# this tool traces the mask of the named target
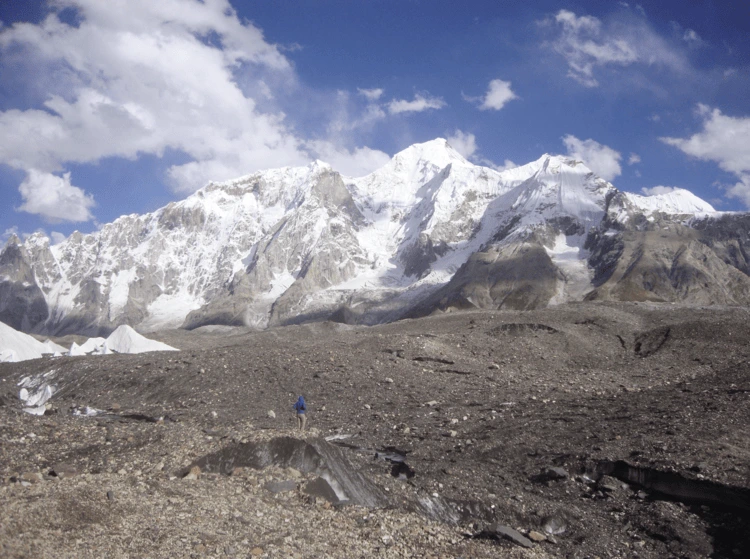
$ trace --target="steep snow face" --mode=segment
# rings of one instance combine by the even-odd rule
[[[474,165],[468,162],[442,138],[410,147],[395,156],[386,166],[362,178],[349,180],[349,187],[368,225],[357,232],[357,238],[373,264],[369,280],[390,286],[411,284],[414,276],[420,277],[438,253],[465,242],[474,234],[490,201],[508,188],[501,179],[501,174],[491,169]]]
[[[547,155],[527,165],[501,173],[495,196],[484,206],[481,219],[471,238],[455,247],[433,266],[437,280],[447,281],[474,252],[484,251],[493,246],[496,250],[503,246],[524,242],[533,236],[541,243],[560,272],[562,280],[558,282],[557,294],[550,303],[558,303],[581,297],[590,287],[591,276],[585,264],[589,254],[582,248],[588,230],[600,223],[606,212],[607,199],[617,191],[612,185],[598,177],[581,162],[565,157]]]
[[[392,160],[383,167],[364,177],[350,180],[353,187],[352,192],[362,205],[368,209],[377,212],[386,206],[395,207],[413,207],[420,197],[420,189],[448,166],[470,168],[475,167],[451,147],[446,140],[440,138],[426,143],[413,145],[394,156]]]
[[[598,177],[580,161],[558,156],[545,156],[538,169],[530,178],[522,182],[500,201],[501,212],[522,216],[522,225],[533,226],[558,217],[573,217],[584,227],[588,228],[599,223],[605,214],[607,196],[615,193],[616,189],[609,183]]]
[[[646,196],[630,193],[623,193],[627,200],[637,209],[646,214],[651,214],[659,212],[669,214],[699,215],[715,213],[716,211],[711,204],[699,198],[689,191],[682,189],[675,189],[670,192]]]
[[[598,225],[605,214],[608,198],[616,192],[613,186],[595,175],[582,163],[569,158],[546,155],[528,165],[502,172],[474,165],[466,161],[442,139],[418,146],[413,146],[398,155],[385,167],[361,179],[350,179],[351,188],[368,224],[356,233],[373,264],[371,268],[347,283],[330,289],[357,289],[358,297],[376,299],[378,290],[401,290],[394,300],[396,306],[407,307],[436,288],[447,283],[475,252],[486,250],[491,246],[519,242],[533,235],[548,248],[553,262],[563,271],[556,303],[578,297],[589,288],[591,277],[586,265],[587,253],[582,247],[588,230]]]

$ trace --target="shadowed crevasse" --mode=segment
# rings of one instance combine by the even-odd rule
[[[711,481],[690,479],[678,473],[661,471],[653,468],[646,468],[632,465],[622,460],[616,461],[604,461],[597,463],[595,470],[598,475],[609,475],[623,481],[641,486],[665,496],[682,502],[725,507],[750,512],[750,489],[729,486]]]

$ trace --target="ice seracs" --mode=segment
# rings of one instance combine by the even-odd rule
[[[149,339],[137,332],[129,326],[125,325],[120,326],[107,338],[90,338],[81,345],[72,342],[69,350],[49,340],[44,343],[40,342],[31,336],[17,331],[4,323],[0,322],[0,362],[14,362],[40,358],[45,355],[62,356],[107,355],[113,353],[126,353],[131,354],[155,351],[179,351],[177,349],[158,341]]]
[[[39,358],[48,353],[53,353],[46,345],[27,334],[17,331],[4,323],[0,322],[0,361],[11,362]]]
[[[178,351],[177,349],[161,342],[149,339],[136,332],[132,327],[125,325],[120,325],[106,340],[106,347],[112,352],[134,354],[155,351]]]

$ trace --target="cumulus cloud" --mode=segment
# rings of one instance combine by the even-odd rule
[[[308,149],[317,154],[320,159],[328,163],[343,175],[351,177],[359,177],[370,173],[381,167],[390,161],[390,156],[384,152],[367,147],[360,147],[350,150],[340,147],[329,141],[323,140],[308,141]]]
[[[19,236],[19,231],[17,226],[12,226],[14,227],[7,228],[0,236],[0,242],[4,243],[12,236]]]
[[[628,164],[631,165],[637,164],[641,162],[641,158],[638,154],[634,153],[631,153],[628,159]]]
[[[694,30],[690,29],[686,29],[683,35],[683,40],[690,43],[698,44],[702,44],[703,40],[700,37]]]
[[[674,37],[688,44],[689,47],[693,48],[705,46],[706,42],[700,37],[696,31],[690,28],[685,28],[676,21],[671,21],[670,24],[672,28]]]
[[[478,148],[475,135],[471,133],[466,133],[457,129],[450,135],[447,138],[448,143],[460,154],[467,159],[477,164],[485,166],[500,171],[514,168],[519,166],[507,158],[503,164],[499,165],[480,154]]]
[[[19,188],[24,202],[17,210],[39,215],[46,220],[52,222],[80,222],[89,221],[93,217],[90,210],[95,204],[93,198],[87,194],[81,189],[72,185],[70,181],[70,173],[65,173],[62,177],[31,169]]]
[[[370,131],[376,123],[386,118],[387,114],[381,105],[366,95],[367,101],[363,108],[361,101],[344,90],[337,92],[336,99],[327,128],[328,140],[342,145],[352,143],[351,133],[357,131]]]
[[[384,91],[382,88],[376,88],[370,89],[358,88],[357,90],[359,94],[365,97],[370,101],[377,101],[383,95]]]
[[[750,208],[750,174],[742,174],[738,182],[730,186],[726,190],[727,196],[740,200],[747,208]]]
[[[740,200],[750,208],[750,117],[734,117],[725,115],[718,109],[699,104],[696,112],[703,122],[703,130],[687,138],[664,137],[659,139],[665,143],[676,147],[688,155],[704,161],[714,161],[723,170],[733,174],[738,178],[738,182],[727,189],[727,195]]]
[[[52,231],[50,234],[51,242],[52,246],[58,244],[62,242],[67,239],[66,235],[56,231]]]
[[[480,110],[501,110],[507,102],[518,98],[516,94],[511,90],[511,82],[499,79],[495,79],[489,82],[488,90],[479,106]]]
[[[640,188],[644,195],[650,196],[654,195],[667,194],[679,189],[676,187],[659,185],[659,186],[650,187],[646,187]]]
[[[733,117],[725,115],[717,108],[711,108],[700,103],[695,111],[703,121],[703,130],[686,139],[670,137],[660,138],[664,142],[678,148],[687,154],[702,160],[717,162],[722,169],[737,175],[750,172],[750,117]]]
[[[427,95],[416,94],[413,100],[392,100],[388,105],[388,110],[390,114],[398,114],[408,112],[420,112],[432,109],[440,109],[446,106],[444,99]]]
[[[504,163],[499,165],[495,164],[493,168],[498,171],[503,171],[515,168],[519,166],[519,165],[509,159],[505,159]]]
[[[471,133],[466,133],[457,129],[453,134],[448,136],[447,139],[448,143],[460,154],[466,159],[470,159],[477,151],[476,136]]]
[[[565,59],[568,65],[568,76],[587,87],[595,87],[599,84],[594,71],[599,68],[610,67],[626,67],[634,64],[657,65],[664,66],[677,71],[686,71],[687,63],[683,54],[657,34],[642,18],[636,19],[626,18],[606,23],[595,17],[586,15],[580,16],[571,11],[562,9],[553,18],[549,18],[542,23],[557,30],[557,36],[548,44]]]
[[[622,158],[621,154],[615,150],[592,139],[581,140],[571,135],[567,135],[562,139],[569,155],[584,162],[591,170],[607,181],[611,181],[623,172],[619,163]]]
[[[0,30],[0,52],[23,53],[28,65],[23,75],[39,80],[38,66],[60,69],[62,81],[39,109],[0,111],[0,162],[47,177],[45,184],[53,183],[50,173],[60,173],[68,163],[92,163],[111,156],[135,159],[142,154],[162,155],[168,148],[184,153],[193,161],[170,168],[168,175],[176,192],[191,192],[212,179],[226,179],[261,168],[304,163],[310,158],[301,141],[288,129],[280,112],[262,112],[247,91],[257,91],[260,97],[273,97],[268,84],[295,80],[291,65],[278,48],[265,40],[260,30],[247,21],[241,21],[227,0],[208,0],[203,2],[132,0],[55,0],[53,8],[76,10],[77,25],[68,25],[54,12],[39,24],[20,23]],[[76,220],[89,217],[86,194],[73,195],[71,189],[38,189],[26,180],[31,197],[43,192],[67,192],[69,203],[79,208],[69,214]],[[57,212],[35,196],[24,203],[25,211],[42,208],[52,216]],[[69,179],[56,177],[71,188]]]

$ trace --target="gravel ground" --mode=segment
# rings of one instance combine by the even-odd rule
[[[369,328],[323,323],[254,332],[245,329],[160,332],[154,336],[182,352],[44,359],[0,366],[0,557],[583,557],[750,557],[750,332],[745,308],[691,308],[672,305],[588,303],[541,310],[454,313]],[[362,477],[379,503],[374,506],[340,503],[310,492],[324,471]],[[21,413],[17,384],[23,377],[44,375],[57,390],[44,417]],[[247,449],[276,442],[299,449],[285,458],[267,450],[269,466],[254,470]],[[292,405],[300,393],[309,401],[309,431],[295,432]],[[211,470],[209,457],[232,456],[232,467]],[[106,412],[93,417],[73,415],[87,406]],[[392,461],[403,456],[408,468]]]

